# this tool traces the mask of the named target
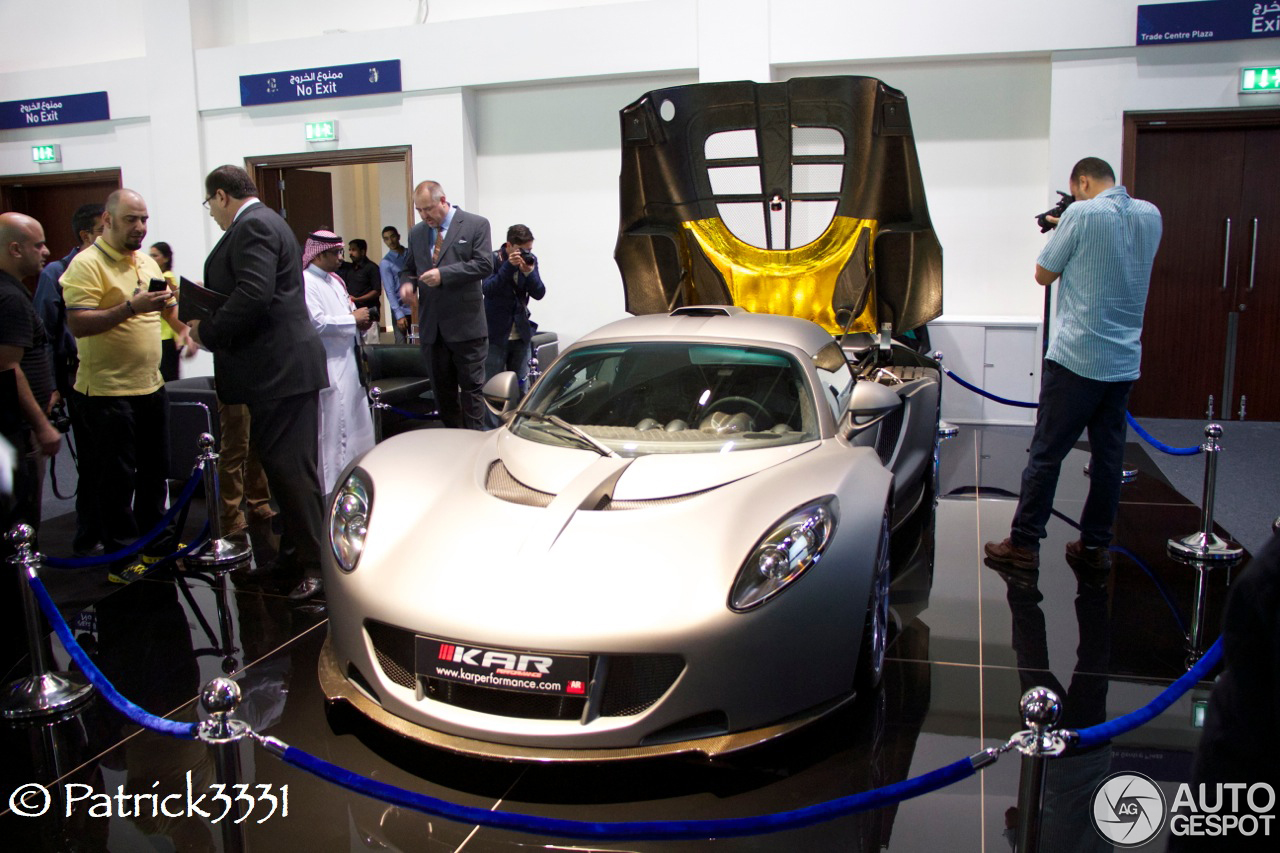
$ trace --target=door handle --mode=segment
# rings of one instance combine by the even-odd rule
[[[1258,225],[1258,219],[1256,216],[1252,221],[1251,259],[1250,260],[1249,283],[1248,282],[1247,292],[1252,292],[1254,288],[1254,284],[1256,265],[1256,256]]]
[[[1231,228],[1232,223],[1230,216],[1225,219],[1225,231],[1223,261],[1223,268],[1221,289],[1224,293],[1228,288],[1229,271],[1229,255]]]

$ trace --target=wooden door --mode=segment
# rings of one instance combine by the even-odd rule
[[[50,261],[60,259],[78,244],[78,238],[72,232],[71,221],[74,213],[81,205],[91,203],[104,203],[109,195],[121,186],[119,170],[107,170],[78,175],[74,173],[46,176],[17,176],[10,178],[0,178],[0,212],[20,212],[36,219],[42,224],[50,254]],[[33,289],[36,279],[34,275],[28,283]]]
[[[318,229],[333,229],[332,177],[329,173],[304,169],[267,167],[260,170],[261,177],[260,198],[267,206],[279,213],[288,223],[300,246],[304,244],[308,234]]]
[[[1280,379],[1276,374],[1276,365],[1280,363],[1280,156],[1280,128],[1261,128],[1246,131],[1244,143],[1244,184],[1241,212],[1241,239],[1237,256],[1234,310],[1239,314],[1235,364],[1235,383],[1229,404],[1231,417],[1238,417],[1243,396],[1247,420],[1280,421]]]
[[[1274,331],[1280,321],[1280,286],[1264,287],[1264,279],[1277,280],[1276,243],[1280,242],[1280,209],[1273,187],[1280,186],[1280,162],[1267,157],[1266,147],[1280,144],[1279,118],[1250,111],[1219,111],[1213,114],[1170,115],[1138,124],[1128,144],[1125,169],[1131,195],[1156,203],[1163,215],[1164,233],[1153,269],[1143,331],[1142,375],[1130,396],[1130,412],[1141,417],[1205,418],[1210,396],[1214,398],[1214,418],[1238,418],[1240,394],[1248,396],[1247,416],[1252,419],[1280,419],[1280,388],[1267,381],[1268,365],[1280,352]],[[1258,219],[1258,235],[1254,239],[1254,219]],[[1248,289],[1252,269],[1254,286]]]

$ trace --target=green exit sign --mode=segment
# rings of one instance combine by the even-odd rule
[[[57,163],[61,162],[60,144],[50,144],[48,145],[38,145],[32,147],[32,158],[35,163],[40,164]]]
[[[328,142],[337,140],[337,124],[336,120],[305,123],[305,134],[307,142]]]
[[[1280,66],[1271,66],[1267,67],[1251,67],[1241,68],[1240,87],[1239,92],[1247,93],[1280,92]]]

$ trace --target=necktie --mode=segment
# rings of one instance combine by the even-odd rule
[[[440,258],[442,252],[443,234],[443,229],[438,227],[432,255],[432,263],[437,264]]]

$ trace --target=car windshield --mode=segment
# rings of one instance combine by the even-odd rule
[[[782,446],[816,439],[819,434],[818,418],[803,368],[791,354],[761,347],[679,342],[646,342],[589,346],[565,354],[539,383],[522,408],[534,415],[517,414],[509,426],[514,435],[541,443],[582,447],[584,442],[563,426],[571,425],[613,452],[625,456],[665,453],[714,453]]]

